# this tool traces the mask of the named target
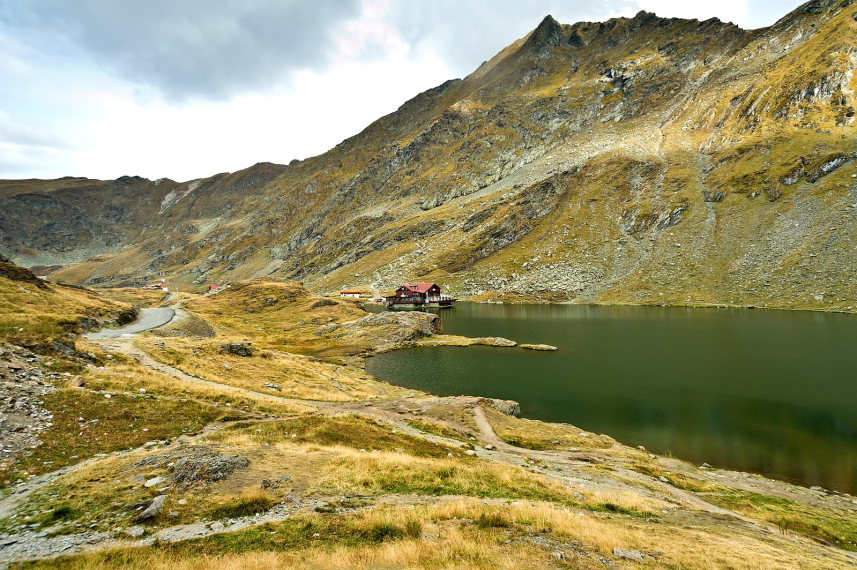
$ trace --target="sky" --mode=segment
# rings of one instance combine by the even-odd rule
[[[78,176],[108,180],[127,174],[184,181],[241,169],[262,161],[281,163],[321,154],[417,94],[451,78],[464,77],[511,42],[532,30],[549,13],[562,23],[603,20],[648,10],[661,16],[706,19],[714,16],[748,29],[768,26],[801,4],[803,0],[719,0],[715,2],[671,0],[145,0],[0,0],[0,179]]]

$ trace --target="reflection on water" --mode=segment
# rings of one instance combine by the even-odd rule
[[[770,311],[544,305],[515,306],[459,304],[454,310],[441,312],[445,332],[470,336],[502,336],[522,342],[544,342],[561,348],[556,354],[483,347],[463,349],[426,348],[392,352],[370,359],[370,372],[387,381],[446,395],[471,394],[518,400],[526,416],[572,423],[582,428],[610,435],[630,445],[640,445],[700,463],[762,473],[783,479],[857,493],[857,351],[857,318],[848,315]]]

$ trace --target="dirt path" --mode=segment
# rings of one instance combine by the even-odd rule
[[[408,417],[403,409],[416,402],[422,407],[450,399],[430,396],[416,399],[412,397],[374,402],[358,401],[332,402],[291,398],[258,392],[196,377],[157,360],[133,344],[132,338],[112,338],[97,341],[104,349],[134,358],[142,365],[174,378],[178,381],[207,385],[239,395],[312,407],[324,414],[352,413],[387,423],[402,433],[458,449],[467,449],[467,453],[491,462],[521,467],[558,481],[573,489],[598,492],[629,491],[646,494],[679,504],[690,510],[730,518],[758,531],[778,534],[779,530],[770,525],[713,505],[697,495],[631,470],[615,462],[612,466],[619,477],[604,478],[578,469],[589,462],[561,450],[531,450],[510,445],[497,435],[486,415],[479,398],[461,398],[459,403],[471,409],[477,432],[475,441],[466,441],[422,431],[408,424]],[[147,546],[157,541],[170,542],[237,530],[264,523],[280,521],[298,512],[324,503],[322,499],[306,497],[289,506],[281,505],[258,517],[248,517],[229,522],[201,522],[160,529],[153,536],[138,540],[109,533],[89,531],[71,535],[50,536],[31,531],[14,535],[0,535],[0,566],[16,561],[48,558],[60,555],[104,550],[121,546]],[[0,518],[9,517],[28,495],[67,474],[99,461],[104,457],[94,457],[73,466],[34,478],[16,488],[14,493],[0,500]],[[450,498],[416,497],[411,499],[414,504]],[[378,501],[409,502],[403,497],[378,497]],[[136,453],[139,449],[114,453],[110,457]],[[213,430],[207,428],[193,439],[204,437]],[[823,547],[833,553],[848,554],[836,548]]]
[[[312,406],[325,409],[337,406],[335,402],[291,398],[255,391],[205,379],[185,373],[179,369],[154,359],[149,354],[135,346],[132,339],[112,339],[99,342],[104,349],[113,352],[134,358],[143,366],[186,382],[206,385],[237,394],[272,401]]]

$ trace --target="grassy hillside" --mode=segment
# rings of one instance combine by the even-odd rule
[[[514,418],[505,403],[473,397],[440,398],[383,384],[368,375],[359,356],[393,343],[407,344],[432,333],[429,314],[367,315],[355,302],[316,296],[297,283],[256,280],[185,301],[182,317],[168,327],[136,337],[77,343],[100,364],[77,368],[74,374],[55,374],[57,356],[40,357],[7,345],[0,346],[0,381],[19,383],[38,380],[45,389],[36,404],[51,415],[34,429],[36,444],[7,454],[0,466],[0,537],[4,542],[0,562],[20,561],[23,568],[182,568],[327,567],[504,568],[521,567],[598,568],[610,563],[629,567],[637,560],[652,568],[843,568],[857,548],[857,507],[850,496],[804,489],[756,476],[694,466],[623,445],[607,436],[588,433],[574,426]]]
[[[67,341],[83,331],[96,329],[103,324],[128,322],[134,319],[135,314],[131,306],[110,299],[94,291],[76,287],[44,283],[27,270],[5,262],[0,257],[0,338],[13,344],[50,350],[57,341]]]

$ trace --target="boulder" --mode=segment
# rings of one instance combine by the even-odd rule
[[[160,515],[163,511],[168,495],[160,495],[155,497],[145,510],[135,519],[140,522],[143,521],[150,520]]]

